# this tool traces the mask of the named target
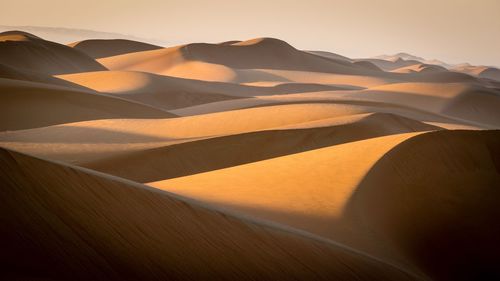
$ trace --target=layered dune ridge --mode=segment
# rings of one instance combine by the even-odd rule
[[[358,59],[323,51],[300,51],[282,40],[269,38],[163,47],[129,40],[86,40],[63,46],[25,32],[15,31],[0,33],[0,201],[2,229],[0,233],[0,280],[462,280],[499,280],[500,218],[500,84],[496,68],[466,65],[456,66],[407,54]]]

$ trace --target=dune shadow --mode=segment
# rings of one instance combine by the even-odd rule
[[[389,151],[375,163],[360,183],[346,205],[342,219],[363,221],[369,229],[394,243],[413,262],[433,278],[441,280],[497,280],[500,276],[498,265],[500,249],[500,228],[498,224],[500,217],[499,201],[500,193],[500,131],[437,131],[419,135],[404,141]]]

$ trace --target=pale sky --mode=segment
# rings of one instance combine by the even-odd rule
[[[255,0],[251,1],[223,0],[190,1],[154,0],[131,1],[127,0],[11,0],[0,0],[0,25],[22,26],[26,25],[73,28],[120,33],[178,43],[197,42],[217,42],[231,40],[241,40],[259,37],[274,37],[282,39],[301,49],[330,51],[351,57],[368,57],[383,54],[406,52],[429,59],[437,58],[451,63],[470,62],[468,63],[500,66],[500,0],[317,0]]]

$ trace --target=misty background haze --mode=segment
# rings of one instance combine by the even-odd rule
[[[377,1],[358,0],[342,1],[311,0],[307,1],[236,1],[224,0],[202,1],[162,1],[154,0],[132,1],[99,1],[95,0],[79,1],[52,0],[42,1],[19,0],[3,2],[0,23],[2,31],[23,26],[56,27],[51,33],[45,29],[46,39],[67,43],[88,38],[106,38],[123,37],[166,46],[194,42],[218,42],[230,40],[243,40],[258,37],[277,37],[300,49],[329,51],[351,57],[370,57],[378,55],[405,52],[429,59],[438,59],[451,63],[467,63],[500,66],[500,35],[500,1],[494,0],[467,1],[463,0],[450,0],[432,1],[428,0],[410,1],[387,0]],[[33,32],[43,37],[43,32]]]

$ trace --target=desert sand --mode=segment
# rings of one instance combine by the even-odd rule
[[[86,40],[62,45],[19,30],[0,33],[0,180],[1,184],[0,279],[12,280],[462,280],[490,280],[499,279],[500,221],[500,70],[489,66],[455,65],[402,53],[371,58],[351,58],[327,51],[302,51],[279,39],[267,38],[161,47],[131,40]]]

